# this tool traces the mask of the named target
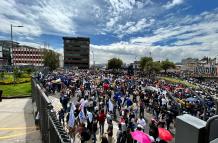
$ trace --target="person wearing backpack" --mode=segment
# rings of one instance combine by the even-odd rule
[[[117,137],[117,143],[121,143],[122,133],[122,128],[121,124],[118,124],[118,128],[119,128],[116,135]]]
[[[81,135],[81,143],[85,143],[87,140],[88,142],[91,137],[90,131],[84,126],[86,125],[82,123],[81,125],[82,127],[80,137]]]
[[[108,143],[112,143],[113,141],[113,127],[112,120],[109,120],[108,123],[107,136],[108,134]]]
[[[94,118],[92,126],[92,131],[93,139],[92,137],[93,143],[96,143],[97,139],[96,138],[96,133],[98,128],[97,123],[98,123],[96,119]]]

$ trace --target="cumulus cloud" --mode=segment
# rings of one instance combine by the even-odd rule
[[[185,0],[174,0],[170,1],[165,5],[163,6],[167,9],[169,9],[175,6],[182,4],[184,1]]]
[[[126,41],[119,42],[107,45],[92,45],[92,49],[101,55],[96,55],[96,59],[99,59],[99,62],[104,62],[105,64],[107,60],[113,56],[122,58],[127,63],[134,61],[136,57],[148,56],[150,51],[155,60],[162,60],[167,58],[176,62],[180,62],[182,58],[193,57],[200,58],[206,55],[207,56],[215,57],[218,52],[218,48],[217,47],[218,43],[217,38],[218,40],[218,23],[217,19],[218,9],[217,9],[212,12],[205,12],[197,16],[191,16],[181,19],[176,20],[181,22],[176,26],[172,24],[167,27],[158,28],[153,31],[153,35],[148,36],[131,38],[130,40]],[[185,21],[189,21],[189,24],[184,25]],[[196,19],[199,21],[196,24]]]

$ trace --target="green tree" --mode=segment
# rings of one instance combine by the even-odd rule
[[[113,69],[113,70],[121,68],[122,64],[123,66],[123,61],[121,59],[117,58],[113,58],[109,60],[108,61],[108,69]]]
[[[161,62],[161,66],[162,68],[165,72],[166,73],[168,69],[172,69],[171,68],[175,69],[176,68],[175,64],[167,59],[166,60]]]
[[[27,68],[23,70],[25,71],[25,72],[30,75],[30,74],[35,70],[31,68]]]
[[[152,66],[152,70],[155,74],[159,73],[162,69],[161,64],[159,61],[155,61],[157,62],[153,62]]]
[[[153,59],[150,57],[142,57],[140,60],[140,67],[145,73],[146,71],[146,73],[150,78],[151,73],[152,73]]]
[[[59,67],[59,54],[51,50],[46,50],[48,49],[44,50],[44,66],[49,67],[49,70],[53,71],[54,70]]]

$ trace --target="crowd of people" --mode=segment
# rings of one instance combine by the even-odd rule
[[[156,81],[138,76],[131,76],[126,74],[116,75],[101,71],[95,72],[97,71],[79,70],[66,73],[60,72],[54,72],[46,75],[41,73],[38,74],[37,78],[46,90],[48,95],[58,94],[63,108],[58,113],[58,117],[61,123],[68,128],[68,131],[74,143],[78,134],[80,137],[81,143],[89,142],[90,141],[94,143],[98,142],[107,143],[136,143],[138,140],[134,140],[132,132],[141,131],[148,135],[150,142],[159,143],[166,143],[173,139],[166,139],[160,136],[160,129],[165,129],[173,133],[174,125],[174,121],[177,115],[184,111],[196,116],[198,115],[192,112],[192,108],[201,113],[202,109],[197,106],[198,100],[195,103],[196,108],[188,107],[189,103],[179,104],[184,98],[186,102],[185,94],[190,93],[179,85],[172,85],[168,84],[163,81]],[[118,128],[115,135],[114,129],[117,124]],[[99,133],[101,138],[96,138]],[[174,93],[170,96],[168,92]],[[177,101],[172,97],[177,97]],[[151,117],[145,116],[149,114]],[[183,90],[178,90],[179,87]]]

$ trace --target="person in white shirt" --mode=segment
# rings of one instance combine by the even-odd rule
[[[144,131],[146,127],[146,123],[145,119],[141,116],[140,117],[137,121],[137,125],[138,124],[143,127],[143,131]]]

